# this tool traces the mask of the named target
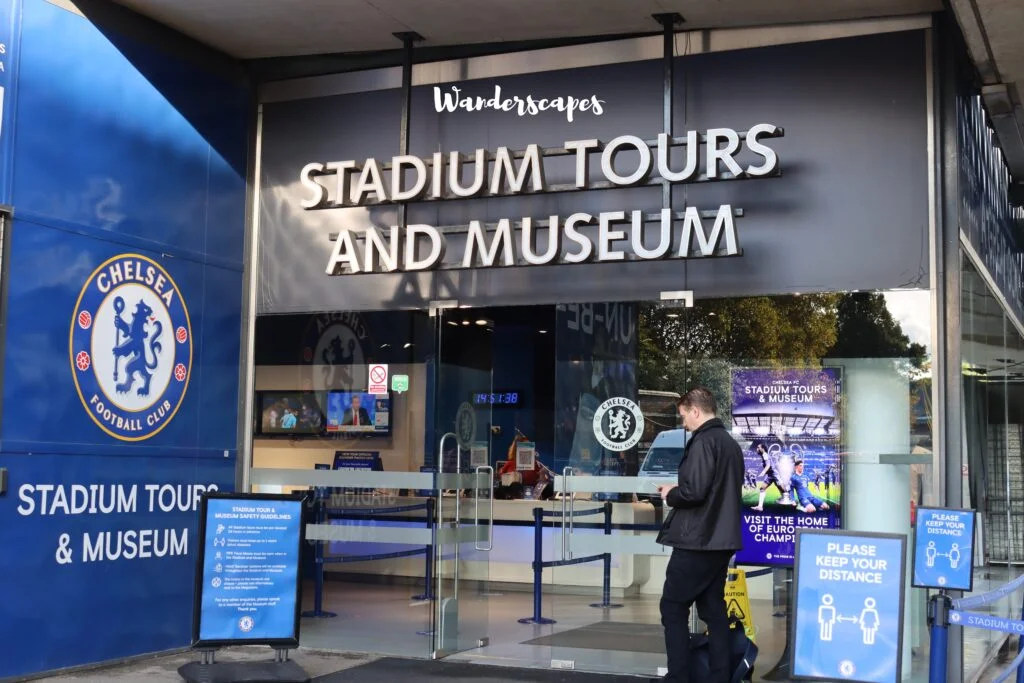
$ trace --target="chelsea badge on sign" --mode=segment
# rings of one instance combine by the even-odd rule
[[[175,282],[158,263],[142,255],[124,254],[108,260],[92,273],[80,294],[70,331],[70,358],[76,387],[85,409],[96,424],[109,435],[124,441],[142,441],[160,432],[175,415],[184,398],[192,365],[192,337],[187,307]]]

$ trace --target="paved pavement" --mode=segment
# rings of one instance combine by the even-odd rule
[[[198,660],[197,653],[187,652],[179,654],[160,656],[111,667],[99,668],[54,676],[42,680],[48,683],[175,683],[183,683],[177,671],[181,665]],[[306,670],[313,679],[375,661],[380,658],[372,655],[329,653],[303,649],[291,652],[292,659]],[[266,648],[256,647],[223,649],[217,653],[217,661],[267,661],[273,659],[273,652]],[[1006,667],[1016,654],[1016,646],[1014,643],[1011,651],[1006,651],[990,665],[977,683],[991,683]],[[1011,675],[1010,682],[1015,680]]]
[[[161,683],[183,683],[177,671],[180,666],[199,659],[198,653],[188,652],[180,654],[156,657],[109,668],[100,668],[42,679],[49,683]],[[374,661],[378,657],[367,655],[324,653],[301,649],[291,652],[291,658],[314,678]],[[273,661],[273,651],[264,647],[242,647],[223,650],[217,653],[217,661]]]

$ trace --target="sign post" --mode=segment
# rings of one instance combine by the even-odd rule
[[[859,683],[898,683],[901,679],[903,636],[906,537],[902,535],[814,530],[799,530],[796,537],[795,580],[795,612],[791,672],[794,679],[829,681],[855,681]]]
[[[304,683],[309,680],[309,675],[287,657],[287,651],[299,646],[301,595],[301,554],[305,533],[304,517],[305,497],[300,495],[208,493],[201,500],[198,559],[195,584],[192,648],[203,652],[203,661],[189,663],[179,669],[179,673],[188,683],[214,680],[227,682],[254,680],[254,672],[259,674],[259,680]],[[213,651],[224,646],[266,645],[278,651],[274,662],[213,662]]]
[[[969,592],[973,591],[973,555],[976,513],[972,510],[933,508],[919,508],[917,512],[912,574],[914,587],[944,590],[957,590]]]

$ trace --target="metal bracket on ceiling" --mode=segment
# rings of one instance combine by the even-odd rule
[[[681,14],[676,12],[670,13],[657,13],[651,15],[654,20],[664,27],[673,27],[685,23],[685,20]]]
[[[394,32],[393,36],[400,40],[404,43],[408,42],[410,43],[424,41],[425,39],[422,35],[414,31],[407,31],[405,32]]]

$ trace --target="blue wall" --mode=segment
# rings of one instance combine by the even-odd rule
[[[21,15],[15,109],[2,133],[11,150],[13,223],[8,240],[0,466],[9,469],[9,490],[0,497],[0,606],[0,678],[187,646],[190,640],[196,521],[192,484],[230,490],[235,480],[239,340],[250,90],[228,61],[135,17],[87,0],[79,3],[85,17],[41,0],[24,0]],[[75,386],[72,355],[87,347],[95,361],[83,379],[111,354],[112,320],[94,317],[95,327],[68,339],[80,311],[91,301],[96,315],[104,295],[93,289],[76,305],[93,272],[105,261],[123,254],[137,254],[158,264],[176,285],[190,322],[191,362],[180,407],[162,430],[132,442],[108,434],[89,416]],[[104,532],[112,534],[109,551],[116,551],[118,532],[152,530],[158,551],[169,533],[188,554],[112,559],[85,561],[84,550]],[[53,506],[55,495],[44,487],[119,486],[132,504],[108,514]],[[176,348],[175,363],[189,360],[170,330],[158,366]],[[148,484],[163,487],[151,511]],[[182,502],[171,511],[159,507],[163,503]]]

